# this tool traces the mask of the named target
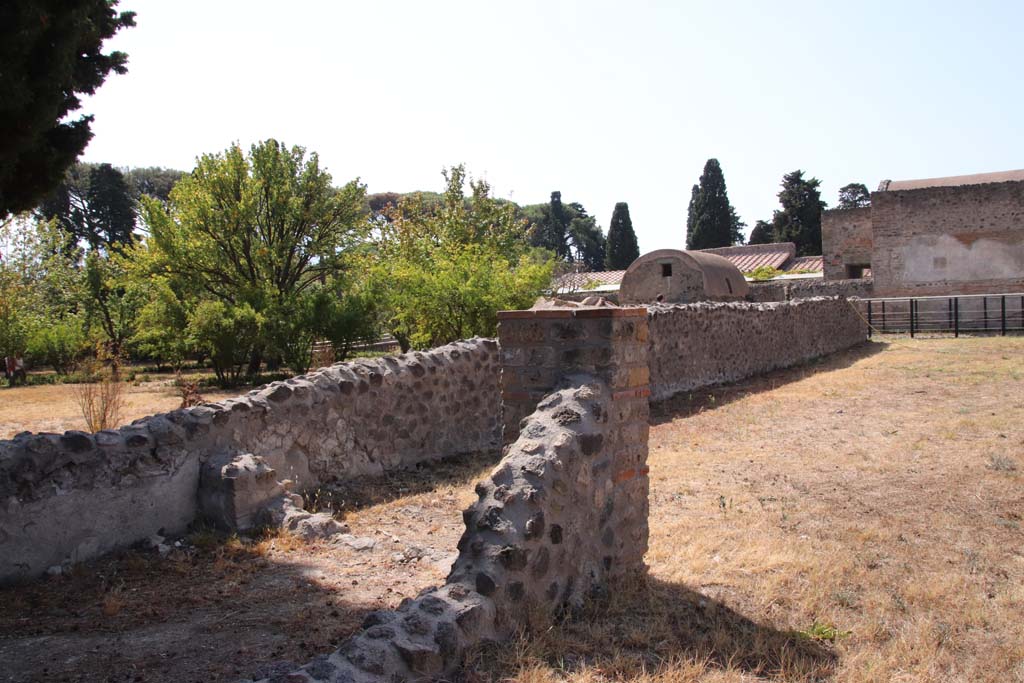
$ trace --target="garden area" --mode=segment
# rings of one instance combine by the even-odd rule
[[[1024,339],[902,339],[870,343],[803,366],[677,397],[653,407],[650,439],[651,499],[649,575],[612,588],[610,599],[593,603],[577,618],[479,650],[467,662],[458,680],[596,683],[607,681],[733,683],[758,681],[871,683],[886,682],[1011,681],[1020,677],[1024,651],[1015,631],[1024,602],[1022,495],[1024,424]],[[288,534],[225,537],[203,529],[72,567],[71,571],[0,592],[0,681],[227,681],[286,673],[357,632],[364,617],[444,580],[462,528],[461,511],[476,498],[472,487],[494,464],[496,455],[483,453],[382,479],[352,481],[321,492],[318,505],[349,526],[351,533],[309,543]]]

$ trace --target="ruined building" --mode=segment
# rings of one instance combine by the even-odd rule
[[[875,297],[997,293],[1024,291],[1024,170],[996,173],[902,181],[883,181],[871,197],[871,207],[853,209],[836,209],[822,213],[824,272],[826,281],[873,276]]]

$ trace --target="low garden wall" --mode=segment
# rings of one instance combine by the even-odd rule
[[[504,312],[500,317],[499,342],[481,339],[456,343],[427,352],[340,364],[269,386],[237,398],[146,418],[122,428],[98,433],[24,434],[0,443],[0,581],[30,576],[160,534],[181,533],[200,513],[204,465],[226,463],[216,474],[227,475],[228,508],[238,517],[256,509],[264,500],[246,496],[247,479],[290,479],[296,489],[362,475],[373,475],[456,454],[492,449],[515,440],[540,401],[570,375],[587,374],[611,387],[613,404],[624,425],[613,433],[620,462],[612,476],[637,488],[628,507],[646,520],[646,419],[648,399],[658,400],[703,386],[733,381],[835,352],[865,340],[867,327],[846,299],[832,298],[770,303],[706,303],[628,308],[602,307]],[[630,542],[635,558],[642,562],[644,544]],[[238,463],[252,462],[252,472],[239,472]]]
[[[503,362],[502,387],[507,413],[510,400],[521,412],[504,458],[476,488],[479,500],[463,513],[466,529],[458,545],[459,554],[445,585],[403,602],[397,610],[371,613],[361,631],[332,654],[322,656],[283,678],[291,682],[376,683],[399,680],[435,680],[459,667],[466,649],[484,640],[504,640],[522,624],[538,628],[579,606],[587,598],[607,592],[613,578],[643,573],[648,539],[649,484],[647,466],[648,403],[646,381],[647,318],[644,309],[593,308],[503,312],[499,314]],[[542,371],[530,374],[531,365]]]
[[[77,562],[157,534],[182,532],[197,516],[201,465],[214,456],[249,453],[259,456],[282,478],[290,478],[299,489],[330,480],[376,474],[456,454],[496,448],[500,443],[499,353],[495,340],[475,339],[419,353],[339,364],[228,400],[137,420],[133,425],[97,433],[24,434],[0,443],[0,581],[39,574],[51,567]]]
[[[654,305],[649,307],[649,363],[652,400],[662,400],[678,393],[710,385],[731,382],[779,368],[791,366],[853,346],[867,339],[867,325],[850,302],[842,298],[814,298],[770,303],[701,303],[682,305]]]
[[[781,280],[755,283],[750,283],[750,290],[747,297],[749,301],[760,302],[785,301],[801,298],[828,297],[833,296],[867,298],[873,297],[873,282],[872,278],[833,280],[823,280],[819,278],[809,278],[807,279]]]

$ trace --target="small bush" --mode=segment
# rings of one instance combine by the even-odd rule
[[[90,358],[84,365],[83,371],[89,376],[98,378],[97,381],[75,385],[73,391],[86,423],[88,429],[93,432],[114,428],[120,424],[124,400],[124,383],[121,381],[118,358],[109,358],[105,364],[102,351],[97,358]]]
[[[198,405],[205,401],[199,391],[199,382],[194,379],[190,380],[185,380],[179,372],[176,376],[175,384],[181,397],[181,403],[180,408],[187,408]]]
[[[76,363],[88,350],[87,338],[79,321],[72,319],[37,328],[28,340],[28,353],[37,364],[49,365],[60,375],[67,375]]]
[[[992,455],[989,459],[989,468],[995,471],[1006,472],[1012,472],[1018,469],[1017,461],[1011,457],[1004,455]]]
[[[743,273],[746,276],[756,281],[766,281],[781,275],[785,272],[771,266],[761,266],[751,271]]]

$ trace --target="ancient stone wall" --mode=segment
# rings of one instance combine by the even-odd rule
[[[80,561],[158,533],[179,533],[196,517],[202,464],[215,456],[252,453],[301,488],[329,480],[376,474],[455,454],[495,448],[500,444],[499,354],[496,341],[476,339],[420,353],[340,364],[266,387],[237,398],[138,420],[130,426],[96,433],[24,434],[0,443],[0,581],[37,574],[55,565]]]
[[[792,299],[839,296],[849,298],[870,298],[873,294],[873,278],[844,279],[840,280],[824,280],[816,278],[770,281],[750,284],[750,290],[747,299],[756,302],[788,301]]]
[[[872,211],[871,207],[848,209],[835,209],[822,212],[821,224],[822,236],[822,249],[824,268],[824,279],[829,280],[842,280],[851,276],[848,267],[857,268],[870,267],[872,262],[873,240]]]
[[[871,210],[874,239],[872,266],[876,296],[909,296],[1014,292],[1024,291],[1024,182],[1002,182],[873,193]]]
[[[661,400],[678,393],[709,385],[735,381],[775,369],[793,365],[847,348],[866,340],[868,327],[849,301],[841,298],[813,298],[774,303],[702,303],[683,305],[661,305],[649,307],[650,346],[649,351],[651,400]]]
[[[507,312],[500,315],[506,400],[515,402],[517,438],[487,479],[477,484],[478,501],[463,513],[466,530],[459,543],[459,555],[445,585],[402,603],[396,611],[371,613],[361,633],[287,677],[287,681],[377,682],[439,678],[459,667],[466,649],[483,640],[505,639],[528,619],[534,628],[574,609],[585,599],[607,592],[611,578],[643,571],[648,535],[646,344],[646,309],[589,308],[568,310]],[[545,371],[543,380],[522,375],[535,361]]]

